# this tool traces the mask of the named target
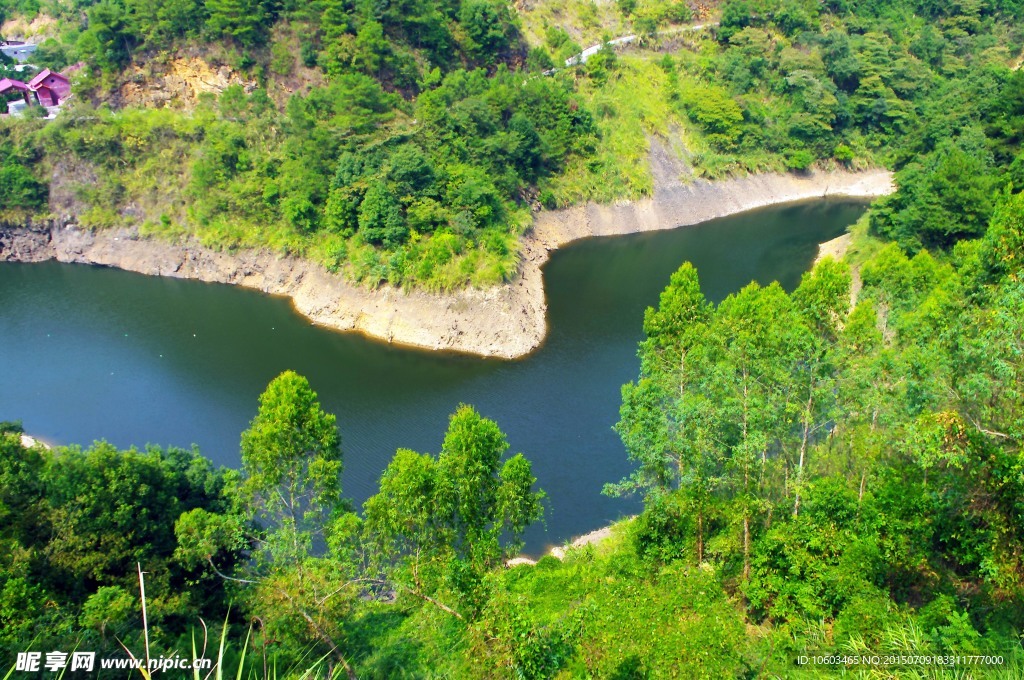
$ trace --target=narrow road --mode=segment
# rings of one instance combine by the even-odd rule
[[[632,43],[638,40],[641,36],[634,34],[611,39],[605,43],[599,43],[591,46],[585,49],[580,53],[565,60],[565,67],[586,63],[588,58],[599,52],[602,47],[606,44],[613,46]],[[664,36],[688,32],[695,32],[711,26],[717,26],[719,22],[707,22],[705,23],[678,27],[664,31],[658,31],[658,35]]]

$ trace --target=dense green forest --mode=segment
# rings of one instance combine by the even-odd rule
[[[603,8],[580,0],[560,0],[518,10],[500,0],[374,4],[363,2],[276,3],[263,0],[0,2],[0,16],[49,19],[35,62],[56,69],[81,60],[73,98],[55,121],[22,120],[1,122],[3,211],[8,220],[50,214],[49,190],[63,197],[57,214],[90,228],[130,226],[167,239],[195,237],[211,248],[262,247],[309,257],[358,281],[440,289],[497,283],[517,271],[518,240],[535,208],[648,196],[654,187],[646,156],[652,138],[662,139],[700,176],[715,178],[744,172],[887,165],[922,173],[921,191],[941,190],[944,175],[960,172],[1020,183],[1020,168],[1005,162],[1016,147],[1020,78],[1012,68],[1020,46],[1019,2],[893,2],[730,1],[712,9],[679,3],[625,1]],[[125,87],[157,88],[167,63],[197,55],[234,73],[238,84],[200,96],[194,107],[139,108],[124,101]],[[641,39],[620,53],[607,48],[579,66],[550,70],[592,42],[613,37],[609,31],[636,31]],[[967,232],[983,229],[992,186],[979,186],[966,207],[975,217]],[[887,226],[894,238],[907,240],[918,225],[905,225],[899,218]],[[715,19],[720,24],[691,32],[686,26]],[[951,239],[925,233],[926,245]],[[1010,176],[995,177],[995,162]]]
[[[425,602],[459,622],[477,619],[488,603],[486,578],[521,548],[520,534],[544,512],[529,461],[520,454],[505,456],[508,445],[499,427],[466,405],[455,411],[437,457],[401,449],[382,476],[379,493],[368,500],[360,516],[341,492],[342,453],[334,415],[324,413],[306,379],[288,371],[273,381],[261,397],[257,414],[241,438],[242,472],[215,468],[196,451],[152,449],[120,451],[105,443],[56,450],[23,447],[18,423],[6,422],[0,428],[0,533],[4,554],[0,567],[0,644],[6,660],[27,649],[90,650],[103,657],[186,654],[186,658],[216,658],[220,667],[245,665],[246,644],[250,642],[288,678],[311,672],[326,676],[342,670],[354,677],[355,651],[368,649],[362,637],[388,630],[410,601]]]
[[[497,280],[514,271],[516,244],[534,202],[553,205],[650,193],[652,180],[644,161],[650,135],[681,143],[698,175],[882,163],[894,167],[899,191],[874,203],[843,261],[822,260],[793,291],[751,284],[714,306],[701,294],[699,272],[683,262],[645,318],[637,379],[624,386],[618,431],[636,471],[607,485],[608,494],[640,494],[644,511],[614,527],[610,539],[528,565],[504,566],[545,506],[526,457],[511,455],[499,426],[465,405],[453,414],[437,455],[399,449],[363,508],[354,508],[341,489],[342,434],[305,379],[287,372],[269,384],[241,441],[242,470],[217,470],[195,450],[22,447],[16,422],[0,425],[0,646],[5,664],[25,649],[89,649],[113,656],[143,650],[210,657],[242,677],[595,677],[832,677],[836,665],[797,664],[800,657],[845,657],[855,677],[1021,677],[1024,673],[1024,183],[1020,5],[1007,0],[863,2],[731,1],[716,8],[717,28],[674,34],[671,24],[697,20],[699,9],[667,3],[557,4],[519,12],[500,2],[391,4],[139,3],[110,1],[86,5],[0,4],[7,16],[49,12],[63,29],[42,52],[54,67],[85,58],[92,66],[77,100],[50,123],[32,119],[0,122],[0,187],[8,212],[45,213],[54,168],[95,178],[81,188],[82,220],[98,228],[144,219],[148,232],[175,239],[191,233],[213,246],[266,245],[315,257],[361,280],[446,287]],[[127,64],[204,42],[260,84],[203,99],[192,111],[115,109],[103,105]],[[645,35],[645,44],[543,77],[610,18]],[[918,663],[867,666],[860,655],[919,657]],[[276,87],[300,71],[313,82],[287,98]],[[147,629],[140,618],[139,565],[146,574]],[[558,17],[585,26],[575,38]]]

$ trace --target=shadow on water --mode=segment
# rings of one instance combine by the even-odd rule
[[[403,349],[316,327],[294,313],[287,301],[227,286],[143,276],[109,269],[52,263],[0,265],[0,419],[23,419],[27,431],[61,444],[106,439],[122,447],[152,443],[183,446],[195,444],[218,464],[237,466],[239,435],[256,411],[258,395],[275,375],[289,368],[308,376],[327,410],[337,414],[345,455],[345,491],[359,503],[375,491],[378,477],[397,447],[437,452],[448,416],[460,402],[472,404],[506,431],[513,451],[522,451],[534,461],[535,473],[551,498],[546,530],[538,527],[528,535],[528,551],[586,532],[639,508],[638,501],[601,497],[601,485],[624,477],[631,469],[612,427],[617,420],[621,385],[635,377],[643,309],[656,302],[671,273],[686,259],[697,266],[706,295],[716,302],[752,280],[766,283],[776,279],[791,290],[814,258],[818,243],[838,236],[864,212],[863,202],[822,200],[763,209],[679,230],[582,241],[555,253],[545,270],[551,329],[544,347],[521,361],[502,361]]]

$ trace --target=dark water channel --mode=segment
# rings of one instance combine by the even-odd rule
[[[521,361],[501,361],[408,350],[314,327],[292,311],[287,301],[227,286],[143,276],[105,268],[55,264],[0,264],[0,420],[22,419],[27,431],[55,443],[85,443],[104,438],[118,445],[196,445],[219,465],[239,464],[238,437],[256,411],[258,395],[275,375],[289,367],[307,376],[328,411],[337,414],[346,459],[345,492],[359,503],[374,492],[379,475],[398,446],[436,453],[449,415],[461,401],[472,404],[506,431],[513,450],[532,458],[535,472],[550,498],[546,530],[538,528],[528,536],[531,553],[637,510],[638,502],[602,497],[600,487],[629,473],[630,467],[612,426],[617,421],[621,384],[635,378],[643,309],[656,302],[671,273],[686,259],[697,266],[705,293],[716,302],[751,281],[778,281],[791,290],[815,257],[817,244],[841,234],[865,210],[862,202],[821,200],[758,210],[674,231],[582,241],[556,253],[544,270],[550,310],[550,334],[543,348]]]

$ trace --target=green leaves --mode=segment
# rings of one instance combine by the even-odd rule
[[[52,534],[46,548],[52,563],[83,580],[107,584],[130,580],[137,561],[161,555],[166,560],[174,550],[173,521],[181,512],[197,507],[218,508],[216,495],[220,487],[216,480],[209,491],[194,486],[204,478],[189,480],[187,472],[188,457],[174,457],[159,449],[119,451],[108,443],[98,443],[88,450],[70,449],[68,454],[57,457],[48,465],[44,475]],[[202,477],[216,475],[208,464]]]
[[[1016,282],[1024,281],[1024,193],[1004,195],[995,209],[992,221],[981,242],[981,258],[988,272],[995,280],[1004,277]]]
[[[383,182],[377,181],[370,185],[359,207],[358,222],[359,231],[368,242],[393,247],[405,242],[409,232],[401,213],[398,201]]]
[[[470,595],[470,606],[477,606],[478,589],[484,573],[520,550],[522,532],[542,516],[544,492],[534,490],[535,481],[529,461],[520,453],[500,463],[509,443],[495,422],[481,416],[469,406],[460,406],[452,417],[438,458],[400,449],[382,477],[379,493],[365,502],[366,532],[378,547],[379,555],[388,571],[412,582],[412,588],[429,592],[439,587],[442,579],[465,596]]]
[[[195,560],[184,553],[175,536],[175,524],[187,525],[194,516],[220,517],[231,510],[225,494],[229,476],[192,451],[174,449],[118,450],[108,443],[98,443],[88,449],[72,447],[51,451],[40,448],[24,449],[16,435],[0,435],[0,580],[0,645],[6,650],[23,649],[30,639],[70,642],[67,649],[79,644],[106,654],[116,651],[115,635],[133,645],[138,630],[138,563],[147,574],[150,625],[155,629],[224,606],[225,593],[202,577],[205,567],[197,568],[199,561],[215,551],[207,544]],[[218,566],[232,571],[239,555],[237,543],[219,552]]]
[[[713,86],[691,88],[685,95],[684,102],[688,116],[704,129],[709,135],[727,145],[733,143],[740,134],[739,126],[743,119],[743,114],[739,105],[723,89]]]
[[[850,295],[851,279],[849,267],[830,258],[826,258],[803,276],[800,284],[792,296],[803,317],[808,321],[814,332],[830,343],[835,343],[850,308]]]
[[[462,43],[463,49],[476,60],[487,65],[492,65],[506,55],[520,37],[515,15],[507,4],[498,0],[465,0],[460,7],[458,17],[465,34]]]
[[[450,513],[457,532],[466,539],[484,536],[496,509],[499,462],[502,455],[509,447],[505,436],[493,421],[483,418],[470,407],[462,406],[451,417],[438,460],[441,481],[438,501],[441,508]]]
[[[0,126],[0,196],[4,197],[0,210],[36,210],[44,207],[48,197],[48,188],[46,184],[37,180],[31,169],[34,155],[28,145],[19,145],[8,138],[7,131]]]
[[[268,21],[267,3],[263,0],[204,0],[208,14],[206,25],[211,34],[227,36],[244,46],[252,46],[262,41]]]
[[[543,507],[541,503],[544,497],[544,492],[534,492],[533,488],[537,481],[532,472],[532,465],[520,452],[505,462],[501,469],[497,497],[498,514],[503,517],[508,531],[515,539],[506,546],[506,553],[513,553],[522,548],[519,538],[529,525],[541,518],[543,514]]]
[[[931,634],[931,643],[943,649],[979,649],[983,639],[975,627],[994,610],[1018,609],[1022,584],[1021,463],[1024,352],[1024,300],[1014,247],[1021,201],[1008,192],[1000,197],[985,238],[958,246],[951,256],[920,251],[911,258],[895,243],[879,248],[859,269],[863,286],[853,301],[848,266],[824,258],[789,296],[778,286],[749,285],[714,308],[701,297],[695,272],[685,265],[673,277],[657,308],[647,310],[639,380],[624,387],[621,419],[616,428],[638,469],[610,492],[644,491],[646,508],[634,525],[633,542],[639,555],[657,567],[676,560],[710,562],[746,596],[750,615],[782,627],[836,621],[836,638],[879,628],[931,599],[939,609],[945,592],[960,592],[968,582],[978,595],[960,599],[967,613],[945,612]]]
[[[115,586],[105,586],[99,588],[85,603],[82,608],[81,622],[82,626],[95,629],[102,635],[106,635],[109,628],[111,633],[122,634],[127,624],[135,624],[135,619],[139,610],[139,604],[134,596],[123,588]]]
[[[698,332],[711,316],[711,309],[700,288],[696,269],[686,261],[671,277],[668,287],[660,294],[658,309],[648,308],[644,315],[644,332],[649,340],[657,347],[666,348],[676,343],[684,342]]]
[[[949,248],[961,239],[982,236],[993,211],[997,180],[993,173],[991,159],[979,149],[971,147],[972,141],[965,136],[956,140],[943,142],[936,151],[909,165],[897,173],[896,181],[900,188],[898,192],[880,201],[879,209],[872,213],[871,226],[873,232],[896,241],[904,248],[913,252],[923,247]]]
[[[381,477],[379,492],[364,503],[367,532],[377,549],[379,558],[388,561],[401,555],[438,550],[448,536],[440,525],[436,500],[438,493],[437,463],[433,457],[406,449],[399,449]]]
[[[245,529],[241,516],[233,514],[220,514],[212,513],[203,508],[197,508],[181,514],[174,527],[178,545],[175,551],[175,558],[189,568],[204,568],[209,564],[223,564],[223,560],[214,558],[231,555],[248,547],[249,542],[245,535]]]
[[[255,514],[302,534],[318,531],[324,520],[341,501],[341,485],[342,457],[335,416],[323,412],[316,395],[305,378],[291,371],[286,371],[272,381],[261,396],[259,409],[249,428],[242,435],[241,445],[243,469],[246,477],[241,486],[241,492],[248,499]]]

